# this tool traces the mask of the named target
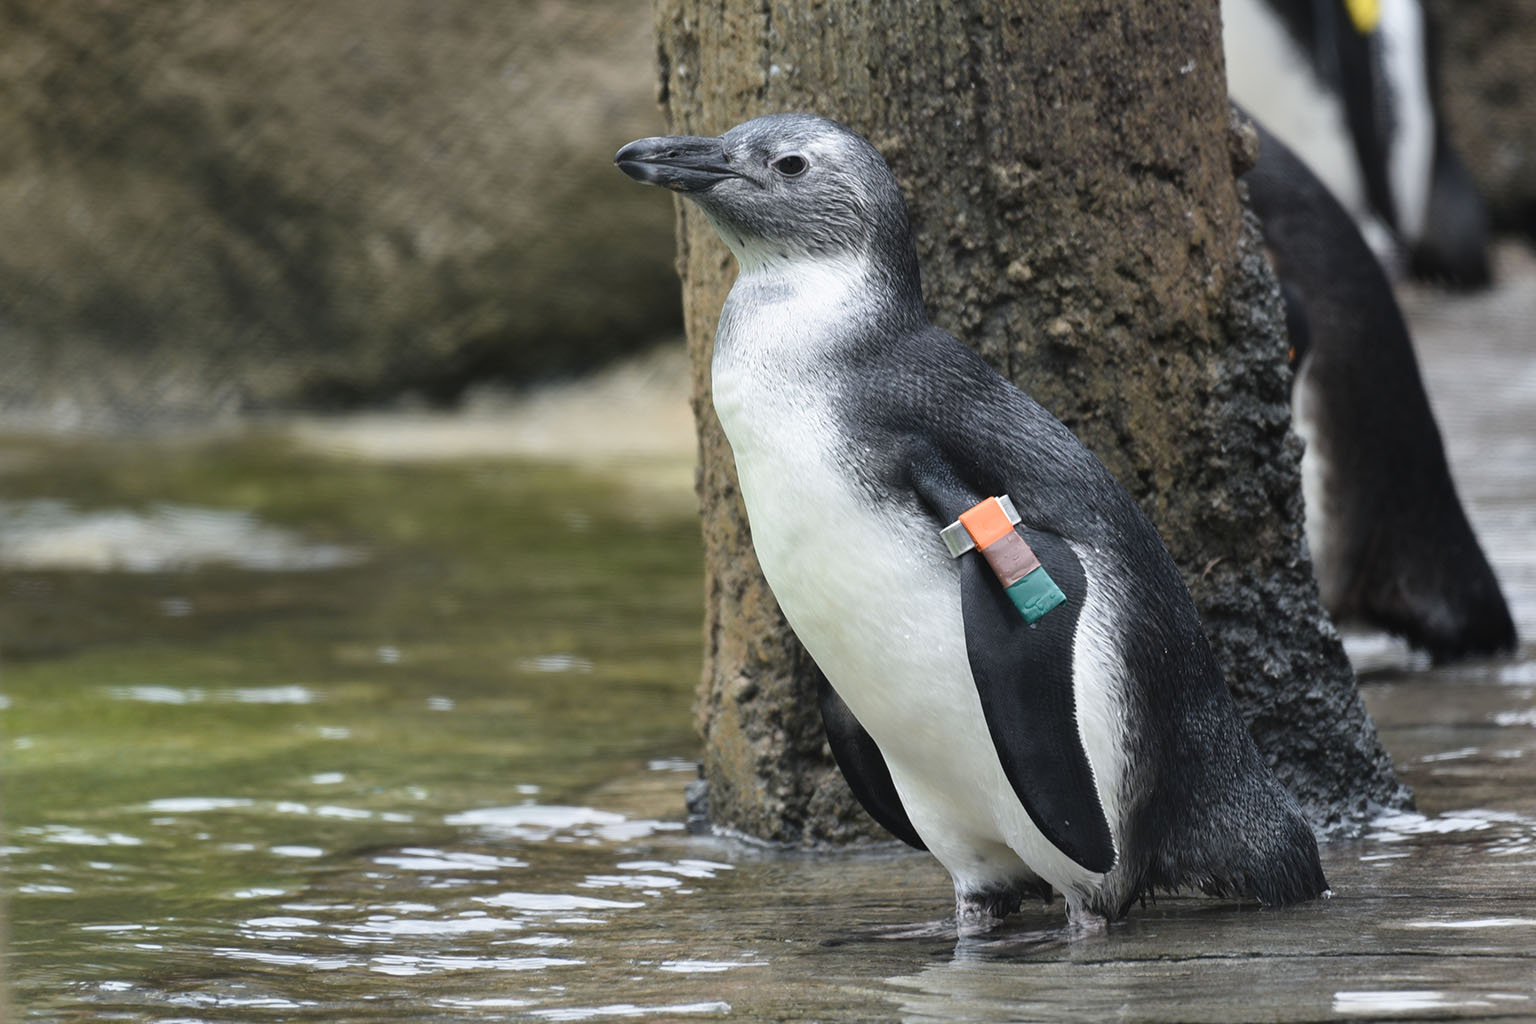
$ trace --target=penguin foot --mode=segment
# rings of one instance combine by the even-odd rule
[[[956,931],[958,937],[963,938],[985,935],[1003,923],[1005,916],[992,913],[982,905],[961,898],[956,901]]]
[[[984,934],[999,926],[1008,915],[1017,911],[1025,895],[1036,895],[1048,902],[1052,893],[1046,884],[1038,880],[1031,880],[991,885],[978,889],[956,889],[956,927],[960,938]]]
[[[1067,936],[1070,941],[1104,933],[1109,925],[1107,917],[1084,906],[1077,906],[1069,899],[1067,909]]]

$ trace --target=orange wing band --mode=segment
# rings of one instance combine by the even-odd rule
[[[989,497],[960,515],[959,520],[965,527],[978,549],[984,549],[1003,537],[1013,533],[1013,524],[997,497]]]

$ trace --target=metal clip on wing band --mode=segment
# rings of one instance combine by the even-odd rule
[[[1005,494],[999,497],[985,499],[962,514],[961,518],[940,530],[940,537],[944,540],[952,558],[956,558],[978,546],[965,521],[979,511],[983,513],[1000,511],[1009,528],[1019,523],[1021,519],[1009,497]]]
[[[1046,571],[1033,551],[1015,527],[1021,520],[1008,495],[985,499],[962,514],[957,521],[942,529],[939,533],[953,559],[977,548],[994,572],[1011,601],[1029,623],[1034,623],[1067,599]]]

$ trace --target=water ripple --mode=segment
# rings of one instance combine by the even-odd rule
[[[177,797],[154,799],[144,805],[147,810],[160,813],[195,813],[222,809],[252,807],[255,802],[248,798],[207,797]]]
[[[117,509],[81,511],[68,502],[50,499],[0,500],[0,567],[23,570],[82,570],[104,572],[161,573],[185,571],[213,563],[260,571],[312,571],[359,565],[366,557],[359,549],[328,543],[307,543],[294,532],[264,524],[249,512],[158,503],[145,512]]]
[[[532,1011],[532,1016],[551,1021],[585,1021],[608,1017],[635,1017],[686,1014],[729,1014],[732,1008],[729,1003],[721,1001],[711,1001],[651,1006],[641,1006],[627,1003],[611,1004],[595,1007],[552,1008]]]
[[[141,846],[144,840],[119,832],[111,832],[104,834],[94,833],[75,826],[55,824],[40,826],[25,826],[16,829],[16,834],[36,836],[41,842],[78,846]]]
[[[413,848],[402,849],[397,855],[373,857],[375,863],[411,871],[492,871],[504,868],[520,868],[528,866],[528,862],[518,858],[466,852],[444,852],[437,849]]]
[[[363,966],[367,962],[355,957],[334,955],[318,956],[300,953],[287,953],[264,950],[255,950],[222,947],[214,949],[214,955],[226,959],[241,961],[247,960],[280,967],[303,967],[310,970],[333,971]]]
[[[382,954],[370,959],[368,966],[370,971],[398,976],[409,976],[450,972],[483,970],[506,971],[535,971],[554,967],[583,965],[583,960],[549,957],[523,957],[519,958],[430,955],[422,956],[403,954]]]
[[[1395,812],[1379,816],[1370,823],[1376,831],[1369,834],[1366,838],[1384,842],[1398,842],[1417,835],[1447,834],[1482,831],[1493,828],[1497,824],[1529,824],[1524,818],[1511,812],[1481,809],[1447,812],[1432,818],[1415,812]]]
[[[1402,1013],[1422,1011],[1439,1011],[1464,1008],[1492,1008],[1500,1002],[1526,1001],[1529,997],[1510,993],[1486,993],[1477,998],[1460,998],[1439,990],[1362,990],[1334,992],[1333,1012],[1348,1015],[1380,1016],[1385,1013]]]
[[[125,686],[114,686],[107,689],[112,699],[148,703],[181,705],[201,703],[210,700],[231,703],[254,704],[311,704],[319,700],[319,695],[311,689],[294,684],[224,689],[211,692],[197,687],[181,688],[156,684],[136,684]]]
[[[675,877],[656,875],[627,875],[590,875],[579,884],[579,888],[628,888],[644,890],[655,890],[680,887],[683,881]]]
[[[1448,929],[1455,930],[1472,929],[1526,927],[1536,927],[1536,918],[1522,917],[1506,917],[1502,918],[1487,918],[1468,920],[1427,920],[1404,922],[1399,927],[1414,929]]]
[[[644,860],[619,862],[616,867],[623,870],[659,872],[665,872],[689,878],[700,879],[714,878],[718,872],[735,870],[733,865],[711,861],[687,858],[676,861]]]
[[[625,901],[552,893],[509,892],[491,896],[475,897],[476,901],[487,905],[539,913],[558,913],[587,910],[636,908],[645,906],[644,901]]]
[[[682,823],[629,818],[622,814],[585,807],[525,803],[521,805],[475,809],[445,816],[444,824],[477,827],[492,835],[533,842],[540,842],[559,837],[586,838],[620,842],[643,838],[662,831],[682,831],[685,827]]]
[[[721,961],[701,960],[667,960],[658,965],[659,970],[671,973],[688,974],[718,973],[741,967],[752,967],[767,966],[765,961]]]
[[[480,934],[494,932],[522,930],[525,926],[521,921],[486,916],[482,917],[443,919],[409,918],[399,919],[373,919],[351,926],[352,930],[359,933],[387,936],[406,936]]]

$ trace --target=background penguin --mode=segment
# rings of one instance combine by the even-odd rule
[[[1510,650],[1517,643],[1514,625],[1496,579],[1474,535],[1457,496],[1404,322],[1387,280],[1348,215],[1318,179],[1285,146],[1261,127],[1259,164],[1244,177],[1285,297],[1293,354],[1293,421],[1306,446],[1302,464],[1307,536],[1324,604],[1337,619],[1357,618],[1399,634],[1440,660]]]
[[[1438,86],[1433,35],[1421,0],[1221,0],[1229,93],[1297,154],[1349,211],[1377,255],[1396,267],[1398,243],[1406,249],[1409,266],[1416,275],[1462,286],[1480,286],[1489,282],[1487,212],[1470,176],[1449,142],[1438,109]]]
[[[740,274],[721,313],[712,364],[713,402],[732,448],[759,563],[786,617],[833,687],[822,699],[830,743],[856,794],[878,821],[938,857],[954,878],[960,930],[984,928],[1046,885],[1064,893],[1072,922],[1119,916],[1148,890],[1189,886],[1281,904],[1313,898],[1327,890],[1311,829],[1260,757],[1228,693],[1177,567],[1137,504],[1068,430],[956,339],[928,323],[903,199],[883,158],[857,133],[818,116],[785,114],[751,120],[718,138],[673,137],[638,140],[615,157],[625,174],[684,193],[704,211],[739,260]],[[938,533],[987,498],[1010,494],[1021,524],[998,533],[1000,545],[1027,545],[1065,602],[1026,622],[990,565],[991,547],[953,557]]]

